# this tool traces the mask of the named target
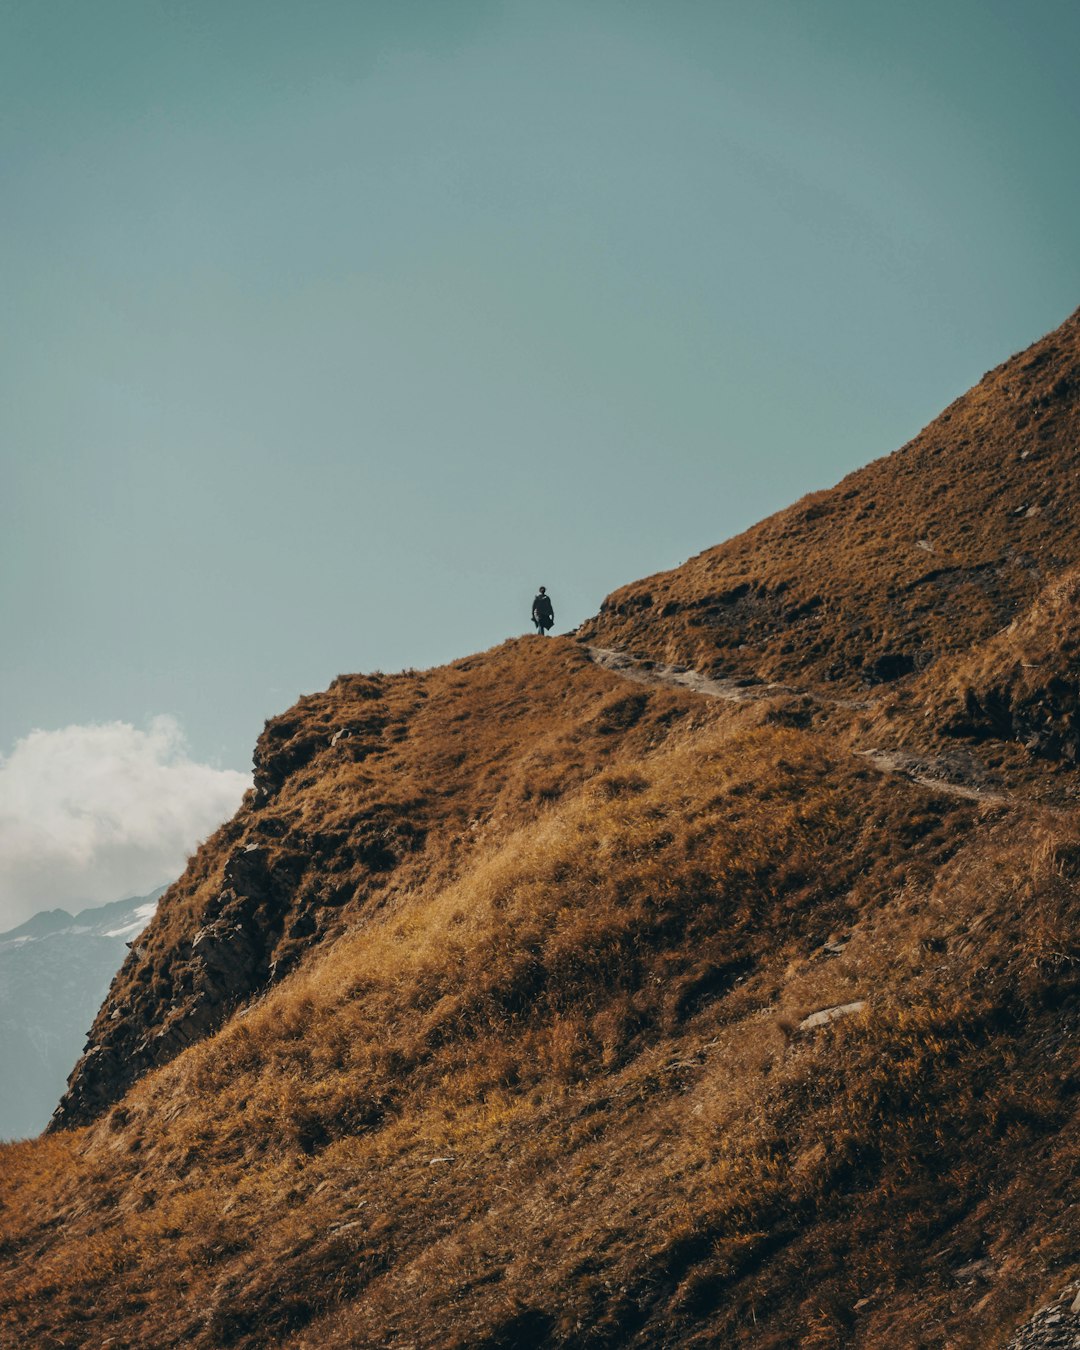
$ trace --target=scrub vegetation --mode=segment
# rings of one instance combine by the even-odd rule
[[[855,519],[867,506],[849,481],[662,579],[619,593],[585,633],[644,656],[734,673],[756,697],[731,700],[631,681],[592,662],[579,641],[527,638],[431,672],[344,677],[267,725],[242,810],[193,859],[117,977],[54,1130],[0,1151],[0,1336],[6,1345],[147,1347],[994,1346],[1077,1273],[1080,823],[1060,687],[1071,679],[1078,544],[1069,504],[1032,516],[1041,537],[1028,571],[1008,563],[1015,518],[994,510],[999,463],[985,477],[930,453],[938,432],[863,473],[875,476],[877,537]],[[918,491],[940,522],[963,516],[949,492],[985,493],[975,571],[998,531],[998,588],[971,607],[967,573],[928,610],[909,587],[892,551]],[[1076,318],[952,408],[941,436],[981,429],[988,459],[1009,432],[1014,369],[1057,382]],[[724,569],[749,589],[724,604],[724,642],[745,622],[745,645],[719,645],[690,620],[703,577]],[[1078,384],[1055,398],[1053,425],[1070,433],[1039,440],[1048,481],[1075,480]],[[805,606],[771,628],[749,597],[775,593],[782,573]],[[1019,739],[1018,722],[985,711],[1051,706],[1054,740]],[[951,775],[908,772],[901,748],[953,755]]]

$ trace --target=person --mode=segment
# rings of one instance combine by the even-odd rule
[[[540,635],[546,635],[548,630],[553,626],[554,620],[553,606],[544,586],[540,586],[532,606],[532,619]]]

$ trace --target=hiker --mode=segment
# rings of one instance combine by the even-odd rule
[[[553,606],[544,586],[540,586],[532,606],[532,619],[540,635],[546,635],[548,630],[553,626],[554,618]]]

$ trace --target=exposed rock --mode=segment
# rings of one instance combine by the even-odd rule
[[[864,677],[867,684],[875,684],[892,682],[916,670],[916,659],[910,652],[888,651],[875,657],[864,669]]]
[[[1072,1292],[1071,1288],[1057,1302],[1039,1309],[1014,1335],[1008,1344],[1007,1350],[1076,1350],[1080,1345],[1080,1291],[1070,1303]]]
[[[280,853],[272,857],[262,845],[248,844],[232,853],[224,866],[222,889],[205,908],[202,925],[189,942],[180,943],[166,975],[174,996],[168,1010],[154,1009],[146,994],[147,1008],[117,1019],[107,1003],[95,1024],[94,1041],[76,1067],[51,1123],[51,1129],[87,1122],[115,1100],[139,1074],[174,1057],[182,1049],[216,1029],[229,1013],[270,980],[272,956],[307,858],[297,854]],[[133,949],[127,962],[143,963],[150,984],[151,965]]]
[[[798,1031],[809,1031],[828,1024],[835,1020],[861,1012],[866,1006],[866,1000],[861,1000],[850,1003],[835,1006],[817,1011],[803,1019],[798,1026]]]
[[[988,1279],[992,1276],[994,1268],[992,1261],[987,1258],[982,1258],[968,1263],[954,1271],[954,1278],[961,1283],[966,1283],[979,1279]]]

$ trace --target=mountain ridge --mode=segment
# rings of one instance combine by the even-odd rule
[[[996,369],[903,449],[674,570],[617,590],[575,639],[522,638],[431,671],[345,676],[268,723],[256,748],[254,785],[237,815],[199,849],[112,985],[50,1134],[5,1152],[0,1327],[17,1339],[189,1346],[758,1346],[1003,1345],[1027,1314],[1074,1277],[1080,1244],[1068,1186],[1080,1164],[1075,1037],[1080,1021],[1080,827],[1075,798],[1077,566],[1080,561],[1080,310],[1057,331]]]
[[[1077,309],[1058,329],[993,369],[899,450],[847,475],[835,487],[814,493],[682,565],[619,589],[606,599],[596,620],[583,626],[584,638],[648,655],[772,679],[799,678],[865,686],[888,682],[943,652],[990,637],[1055,574],[1079,562],[1080,514],[1075,492],[1080,440],[1077,395],[1080,385],[1080,313]]]

